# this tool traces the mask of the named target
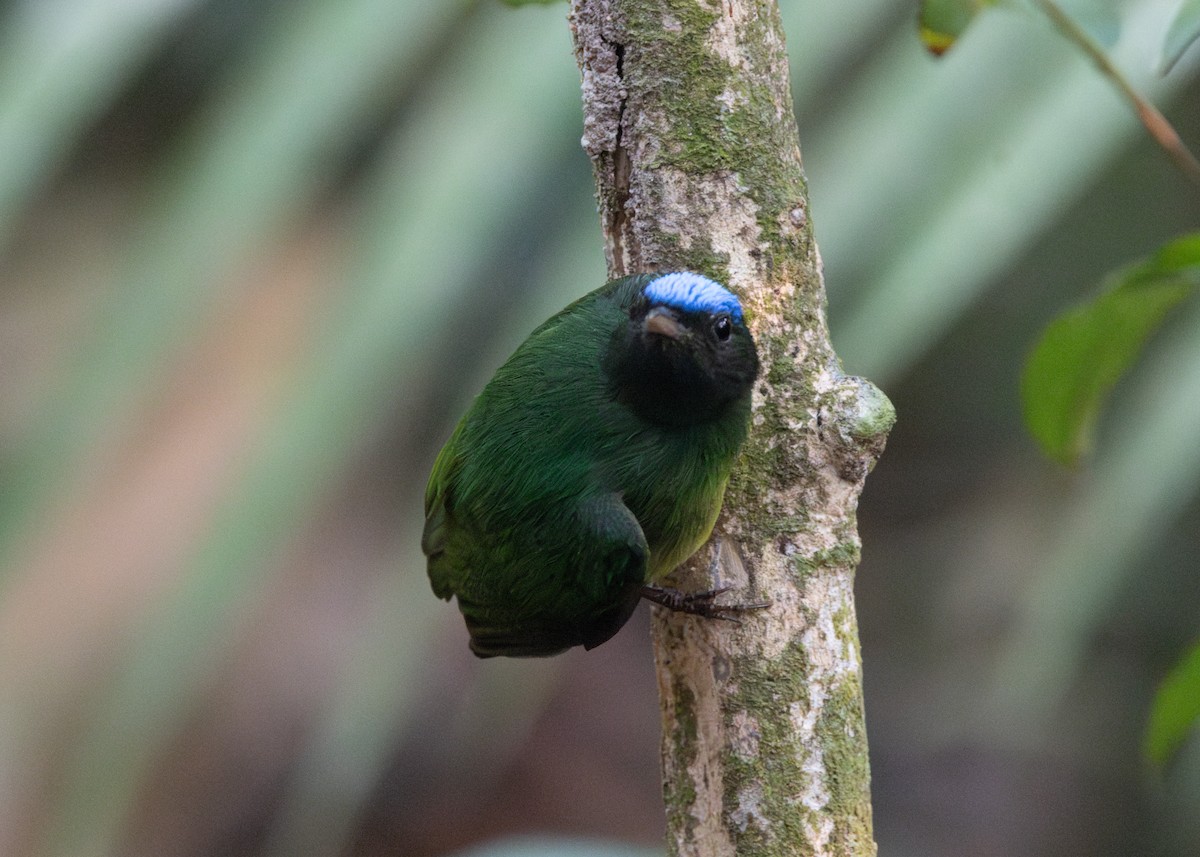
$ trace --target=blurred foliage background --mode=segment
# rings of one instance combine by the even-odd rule
[[[0,3],[0,853],[8,855],[370,855],[661,854],[656,693],[645,614],[605,647],[541,662],[476,662],[456,610],[431,596],[418,546],[424,476],[453,421],[505,355],[545,316],[606,279],[564,5],[511,8],[488,0],[8,0]],[[1200,634],[1200,312],[1194,305],[1171,321],[1118,392],[1090,462],[1070,473],[1041,458],[1021,428],[1017,392],[1022,359],[1044,324],[1117,268],[1198,223],[1200,197],[1149,142],[1109,85],[1038,17],[1009,8],[987,13],[941,61],[924,53],[906,0],[782,0],[815,226],[826,267],[833,337],[848,369],[880,383],[901,419],[859,507],[865,555],[857,580],[880,853],[905,855],[1194,855],[1200,838],[1200,748],[1194,739],[1162,773],[1143,762],[1140,739],[1157,682]],[[1114,58],[1195,147],[1200,140],[1195,48],[1164,78],[1154,70],[1174,1],[1079,2],[1071,5],[1107,25]]]

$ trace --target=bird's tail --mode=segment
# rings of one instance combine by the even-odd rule
[[[461,592],[459,602],[470,636],[470,648],[477,656],[484,658],[497,656],[518,657],[544,657],[558,654],[572,647],[581,645],[590,650],[611,638],[629,619],[640,600],[641,585],[634,580],[625,585],[619,599],[604,608],[581,617],[533,620],[527,616],[510,623],[500,623],[482,614],[471,603],[464,604]]]

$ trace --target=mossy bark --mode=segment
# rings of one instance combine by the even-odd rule
[[[654,610],[654,636],[663,715],[663,765],[669,846],[675,855],[874,855],[860,659],[852,586],[860,549],[854,514],[866,474],[881,451],[895,415],[886,397],[867,382],[844,374],[829,342],[820,260],[813,234],[788,81],[787,56],[775,0],[572,0],[571,22],[582,75],[585,115],[583,145],[593,161],[610,272],[614,277],[643,271],[691,269],[713,276],[740,293],[764,366],[755,388],[753,426],[711,543],[675,575],[685,589],[738,586],[737,601],[771,600],[771,608],[747,614],[740,625]]]

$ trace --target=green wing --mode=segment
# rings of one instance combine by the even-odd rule
[[[503,546],[519,548],[519,554],[500,557],[484,548],[475,555],[471,570],[462,580],[457,599],[471,635],[470,647],[478,656],[549,656],[580,644],[590,649],[609,639],[623,626],[636,607],[646,578],[649,552],[639,524],[616,494],[608,493],[575,500],[545,517],[543,524],[508,533]]]
[[[437,456],[426,487],[424,504],[425,520],[421,543],[422,550],[428,559],[427,570],[433,590],[438,597],[448,601],[455,592],[454,569],[446,557],[446,549],[449,536],[449,519],[447,506],[454,472],[457,468],[457,441],[462,430],[461,422]]]

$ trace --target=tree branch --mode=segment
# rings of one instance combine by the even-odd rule
[[[714,540],[677,574],[677,584],[696,589],[735,584],[740,600],[772,599],[772,608],[747,614],[742,624],[699,619],[654,608],[654,638],[663,717],[663,773],[670,847],[676,855],[874,855],[859,649],[851,582],[860,551],[854,514],[865,476],[882,449],[895,414],[885,396],[866,381],[844,375],[829,342],[819,256],[813,237],[788,80],[787,57],[775,0],[572,0],[571,23],[581,70],[585,113],[583,144],[594,165],[610,274],[687,268],[715,276],[741,294],[764,367],[755,389],[753,428],[729,488]]]

